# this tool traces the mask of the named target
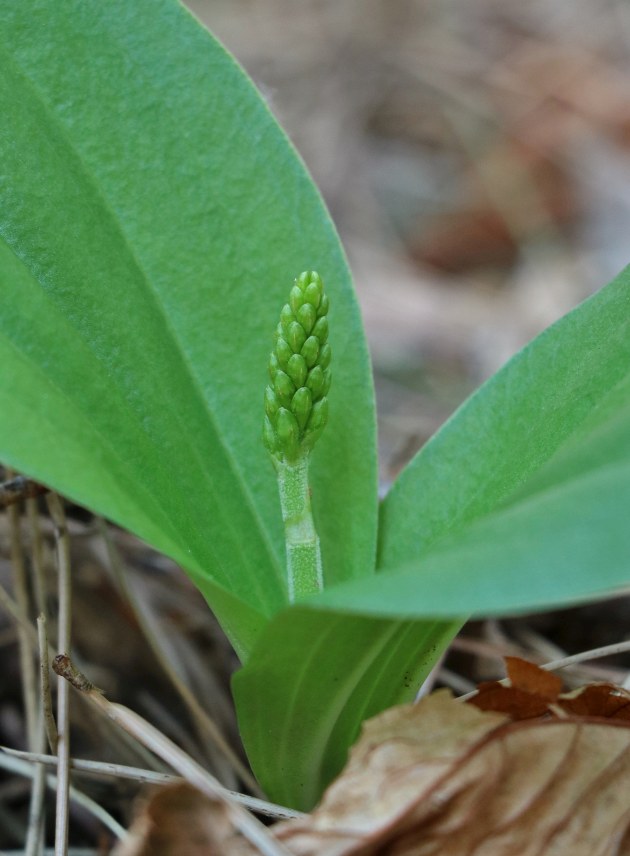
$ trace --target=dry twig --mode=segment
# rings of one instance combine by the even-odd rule
[[[60,681],[58,686],[57,707],[57,754],[58,758],[55,841],[55,856],[65,856],[68,844],[69,809],[68,804],[70,783],[69,778],[70,745],[69,722],[69,710],[70,700],[69,687],[65,681]],[[65,513],[61,499],[55,494],[48,494],[47,500],[50,513],[54,526],[57,555],[58,573],[58,647],[65,653],[70,653],[71,637],[71,594],[70,549]]]
[[[183,781],[182,777],[119,764],[71,758],[70,763],[71,770],[81,774],[99,777],[128,779],[143,784],[163,786]],[[304,816],[302,812],[297,811],[254,797],[225,789],[230,797],[235,801],[251,811],[261,815],[279,819],[291,819]],[[8,747],[0,746],[0,751],[32,763],[38,763],[48,766],[56,766],[57,760],[55,756],[12,749]]]
[[[111,567],[118,585],[132,609],[144,636],[164,672],[188,708],[202,736],[208,737],[236,772],[244,784],[255,794],[263,796],[258,783],[229,744],[214,721],[207,715],[190,689],[175,670],[159,636],[148,621],[136,594],[123,568],[120,556],[113,542],[105,521],[100,518],[99,527],[105,544]]]
[[[228,791],[209,773],[157,729],[137,714],[122,705],[111,703],[101,693],[72,663],[69,657],[60,655],[53,660],[53,668],[56,673],[63,677],[112,720],[131,734],[153,752],[167,762],[184,778],[197,789],[212,799],[221,801],[225,806],[235,828],[265,856],[289,856],[288,851],[273,838],[262,824],[233,799]]]

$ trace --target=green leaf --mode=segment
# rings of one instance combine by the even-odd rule
[[[318,605],[376,616],[411,616],[415,614],[449,617],[466,612],[471,615],[513,614],[549,609],[627,591],[630,583],[630,533],[627,510],[630,506],[630,449],[626,443],[625,462],[618,466],[614,463],[541,492],[474,524],[458,537],[448,538],[419,562],[379,574],[359,590],[355,584],[341,585]],[[626,437],[630,431],[630,418],[623,425]]]
[[[237,708],[240,731],[255,773],[269,797],[277,802],[303,810],[310,810],[345,762],[348,748],[355,741],[362,721],[391,705],[412,701],[419,686],[459,627],[461,623],[396,621],[351,615],[318,612],[301,605],[282,611],[265,629],[246,667],[234,675],[232,686]]]
[[[330,428],[312,458],[314,505],[329,583],[373,572],[376,522],[374,415],[367,353],[347,266],[328,215],[303,166],[252,85],[234,61],[178,3],[167,0],[116,0],[106,3],[1,0],[0,81],[2,183],[0,190],[0,360],[0,459],[129,528],[185,566],[208,599],[243,657],[266,622],[285,602],[284,545],[275,477],[260,438],[262,391],[277,311],[298,271],[317,266],[331,292],[332,343],[345,375],[330,395]]]
[[[569,445],[496,512],[436,544],[418,564],[411,563],[378,575],[383,584],[374,588],[369,582],[360,593],[342,586],[335,590],[332,606],[370,614],[410,615],[409,603],[423,604],[419,612],[436,616],[451,616],[466,609],[471,614],[503,614],[545,609],[615,593],[629,585],[630,533],[627,524],[627,511],[630,501],[630,383],[625,378],[579,431]],[[389,593],[385,604],[382,598],[385,587]]]
[[[386,498],[381,510],[379,567],[392,567],[417,557],[445,533],[457,531],[495,510],[539,471],[575,435],[581,425],[630,372],[630,268],[610,284],[534,339],[466,402],[405,469]]]

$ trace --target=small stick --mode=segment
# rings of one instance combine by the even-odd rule
[[[69,717],[70,694],[67,682],[61,681],[58,688],[57,707],[57,754],[58,760],[57,775],[55,846],[55,856],[63,856],[67,851],[69,819],[69,799],[70,779],[69,772],[70,750]],[[61,499],[56,494],[50,493],[47,497],[48,507],[54,527],[57,552],[58,576],[58,647],[65,654],[70,652],[71,638],[71,594],[70,549],[65,513]]]
[[[42,495],[48,492],[50,489],[33,480],[23,476],[16,476],[0,484],[0,509],[8,507],[25,499],[32,498]]]
[[[488,643],[481,640],[467,637],[457,637],[451,643],[450,650],[459,650],[465,653],[493,659],[503,662],[505,655],[519,656],[533,661],[542,668],[548,668],[550,664],[546,666],[540,663],[540,657],[524,651],[521,647],[509,644],[502,649],[493,644]],[[594,679],[620,683],[628,671],[620,668],[589,665],[588,672]],[[574,655],[578,659],[570,663],[564,663],[565,658],[557,659],[570,669],[582,662],[586,662],[606,654],[591,656],[589,652],[585,652],[586,656],[582,654]],[[622,653],[616,650],[609,653]],[[618,644],[622,645],[626,643],[615,643],[614,647]]]
[[[34,764],[33,780],[29,810],[27,833],[24,851],[25,856],[37,856],[41,851],[44,827],[44,801],[46,786],[46,773],[45,766],[42,762]],[[41,745],[45,740],[45,735],[42,740],[37,740]],[[42,737],[43,735],[43,724],[42,726]]]
[[[37,627],[39,654],[39,704],[37,730],[37,751],[45,752],[47,742],[53,737],[54,743],[50,744],[53,752],[56,752],[56,727],[53,715],[49,681],[48,652],[45,611],[46,607],[46,584],[43,559],[43,548],[39,513],[37,501],[33,496],[26,499],[26,509],[31,537],[31,576],[36,610],[39,614],[37,620]],[[41,854],[44,842],[46,774],[45,767],[41,762],[35,769],[29,819],[29,834],[25,846],[25,856],[37,856]]]
[[[38,856],[42,853],[45,816],[45,806],[44,802],[47,780],[45,766],[41,761],[34,765],[27,834],[24,851],[25,856]],[[38,637],[40,648],[40,685],[39,710],[36,739],[36,754],[42,753],[46,747],[48,724],[48,716],[52,717],[52,708],[48,676],[48,650],[44,616],[40,615],[37,620]],[[52,723],[56,733],[53,718]]]
[[[33,497],[26,500],[26,509],[31,537],[31,555],[33,587],[35,606],[38,614],[46,614],[46,583],[43,556],[43,547],[39,512],[37,502]]]
[[[593,649],[546,663],[540,667],[546,670],[555,670],[567,667],[575,664],[630,651],[630,641],[627,641],[608,645]]]
[[[17,506],[10,506],[8,512],[10,539],[11,562],[13,573],[13,581],[15,600],[18,612],[22,619],[18,625],[19,654],[24,706],[26,718],[28,745],[32,750],[35,746],[35,739],[37,724],[36,676],[31,641],[25,627],[25,623],[30,626],[29,615],[29,601],[24,554],[20,534],[20,514]]]
[[[230,797],[229,793],[216,779],[161,732],[137,714],[122,705],[109,702],[98,689],[73,664],[68,656],[59,655],[53,659],[53,670],[86,696],[93,704],[99,708],[113,721],[123,728],[149,749],[165,761],[192,785],[212,799],[219,800],[223,803],[235,827],[265,856],[289,856],[289,852],[279,842],[274,839],[263,825]]]
[[[71,786],[69,790],[69,797],[71,801],[83,807],[94,816],[119,839],[124,839],[127,835],[126,830],[97,803],[85,794]],[[13,772],[28,778],[33,777],[33,764],[17,757],[11,757],[8,753],[0,752],[0,768]],[[49,788],[56,790],[58,786],[58,780],[56,776],[49,774],[46,778],[46,783]],[[57,758],[51,758],[52,762],[56,764]],[[47,853],[53,852],[46,850]]]
[[[49,677],[49,652],[46,627],[46,620],[44,615],[40,614],[37,619],[37,623],[40,657],[40,687],[42,703],[42,709],[46,735],[50,748],[53,753],[57,752],[58,737],[56,724],[54,718]]]
[[[71,758],[70,763],[71,769],[81,774],[99,777],[128,779],[144,784],[163,786],[184,781],[181,776],[167,774],[125,765],[81,759]],[[304,813],[297,811],[247,795],[226,789],[230,797],[253,812],[275,818],[288,819],[304,817]],[[56,766],[57,760],[55,756],[18,750],[0,745],[0,751],[32,763],[39,763],[49,766]]]

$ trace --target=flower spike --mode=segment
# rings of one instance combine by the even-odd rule
[[[314,271],[305,271],[297,277],[281,313],[275,336],[275,343],[269,359],[269,385],[265,388],[263,440],[271,455],[277,475],[286,542],[288,598],[290,602],[321,590],[323,586],[323,575],[319,541],[312,517],[308,481],[308,463],[311,450],[326,425],[328,413],[328,392],[331,381],[331,350],[328,341],[328,301],[320,275]]]
[[[320,275],[314,271],[305,271],[297,277],[289,295],[289,299],[282,309],[269,364],[270,383],[265,392],[265,421],[263,433],[264,442],[275,462],[293,463],[310,452],[325,426],[328,409],[327,395],[331,380],[329,364],[331,356],[330,347],[327,343],[328,333],[328,321],[327,316],[329,303]]]

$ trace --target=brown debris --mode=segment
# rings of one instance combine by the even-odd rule
[[[114,850],[111,856],[250,856],[256,852],[234,829],[224,804],[210,799],[186,783],[169,786],[155,792],[151,798],[142,805],[131,828],[129,839]]]
[[[577,692],[563,695],[561,679],[519,658],[510,658],[507,668],[514,685],[486,684],[479,689],[484,705],[496,704],[494,711],[475,710],[478,699],[465,706],[442,690],[413,706],[395,708],[366,723],[362,737],[353,750],[347,768],[325,794],[320,806],[307,818],[278,825],[277,835],[292,853],[302,856],[434,856],[469,856],[474,853],[491,853],[503,856],[565,856],[630,856],[630,709],[630,694],[611,685],[590,685]]]
[[[630,721],[630,693],[612,684],[603,683],[589,685],[578,690],[574,693],[563,695],[560,701],[561,707],[569,713],[575,716],[601,717],[610,719]]]
[[[549,705],[556,702],[562,689],[562,680],[555,675],[542,669],[534,664],[517,657],[506,657],[505,659],[510,685],[506,686],[497,681],[479,683],[477,695],[470,699],[470,703],[482,710],[506,713],[514,720],[527,719],[541,716],[549,712]]]
[[[530,662],[518,657],[508,656],[505,660],[508,678],[513,687],[523,691],[551,701],[555,701],[562,688],[563,684],[561,678],[549,671],[545,670]]]
[[[517,657],[505,657],[509,686],[496,681],[480,683],[477,692],[468,702],[482,710],[506,713],[512,720],[520,720],[547,715],[558,715],[558,710],[574,716],[594,718],[603,718],[630,721],[630,693],[614,684],[606,683],[592,683],[571,693],[562,693],[562,680],[548,671]]]

